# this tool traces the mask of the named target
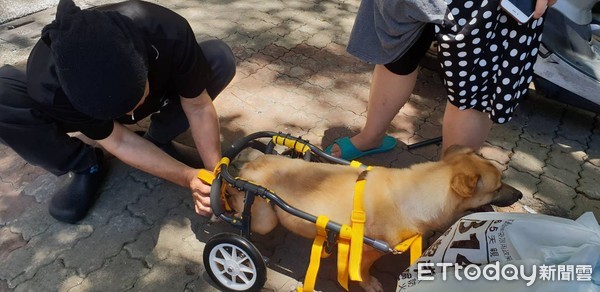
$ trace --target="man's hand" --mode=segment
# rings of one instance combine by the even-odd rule
[[[541,17],[545,12],[547,8],[555,4],[557,0],[537,0],[535,10],[533,16],[534,19],[537,19]]]
[[[192,192],[195,210],[196,213],[202,216],[210,216],[212,213],[210,202],[210,196],[211,186],[199,179],[197,175],[199,170],[195,170],[195,174],[190,180],[189,188]]]

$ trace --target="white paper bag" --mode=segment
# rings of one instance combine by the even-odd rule
[[[499,291],[564,291],[575,292],[600,291],[600,227],[592,212],[585,213],[576,221],[552,216],[542,215],[491,212],[489,213],[476,213],[462,218],[452,226],[424,252],[420,259],[401,274],[397,286],[397,291],[441,291],[445,292],[482,291],[488,292]]]

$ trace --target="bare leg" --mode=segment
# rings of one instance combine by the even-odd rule
[[[456,144],[468,146],[478,151],[482,146],[486,139],[491,129],[493,122],[489,119],[488,114],[472,109],[460,110],[449,102],[447,102],[444,115],[442,132],[443,136],[443,141],[442,154],[450,146]]]
[[[367,113],[367,121],[362,131],[351,139],[352,144],[359,150],[363,151],[378,147],[382,142],[386,131],[389,125],[399,111],[409,98],[414,88],[419,70],[415,70],[411,73],[407,75],[398,75],[390,71],[383,65],[379,64],[375,66],[371,83]],[[339,147],[334,145],[331,152],[333,156],[340,157],[341,155]]]

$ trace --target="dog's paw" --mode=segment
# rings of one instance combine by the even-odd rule
[[[361,283],[360,281],[360,285],[364,290],[366,292],[384,292],[382,284],[378,281],[378,279],[372,276],[367,276]]]

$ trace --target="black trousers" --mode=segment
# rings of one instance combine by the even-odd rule
[[[34,165],[39,166],[56,175],[61,175],[70,171],[77,172],[85,170],[97,163],[95,152],[91,147],[80,140],[67,135],[69,129],[61,128],[57,123],[37,109],[35,102],[28,96],[25,73],[9,65],[0,68],[0,142],[10,147],[25,160]],[[220,40],[210,40],[199,43],[207,60],[211,67],[211,78],[207,90],[212,99],[216,98],[235,76],[235,59],[230,47]],[[151,122],[148,133],[155,141],[165,143],[171,140],[188,129],[189,125],[178,98],[156,109],[156,113],[151,116]]]

